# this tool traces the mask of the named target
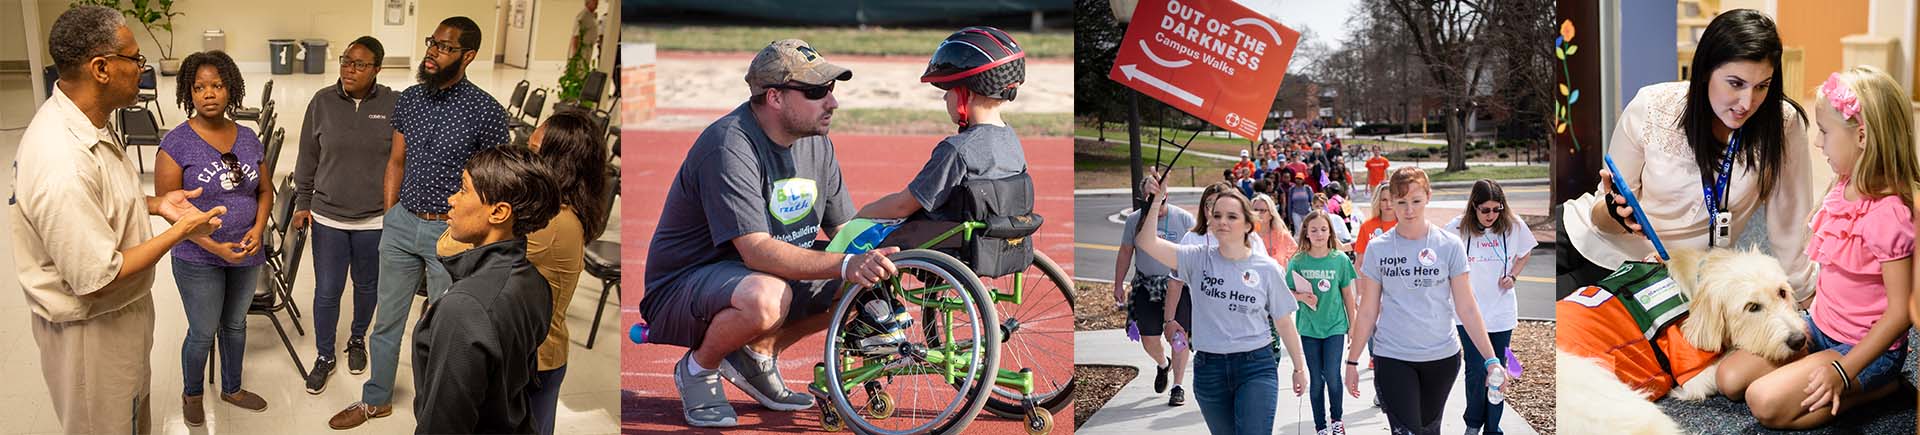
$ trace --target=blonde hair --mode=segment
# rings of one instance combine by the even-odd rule
[[[1261,193],[1254,196],[1250,201],[1253,202],[1265,202],[1269,205],[1269,209],[1267,213],[1262,214],[1256,211],[1252,213],[1256,216],[1250,216],[1249,220],[1255,224],[1255,231],[1267,231],[1269,226],[1280,228],[1284,233],[1285,225],[1281,223],[1279,212],[1276,201],[1271,196]]]
[[[1859,127],[1866,119],[1866,140],[1863,152],[1854,165],[1851,182],[1859,191],[1871,197],[1895,195],[1911,207],[1913,203],[1913,193],[1920,180],[1920,160],[1916,160],[1913,132],[1914,124],[1908,94],[1894,79],[1876,67],[1861,65],[1836,73],[1842,83],[1853,91],[1860,105],[1858,115],[1844,121],[1850,127]],[[1820,103],[1833,108],[1822,93]]]
[[[1383,222],[1389,221],[1385,217],[1391,210],[1391,206],[1386,199],[1391,196],[1389,184],[1383,183],[1376,187],[1372,201],[1373,213],[1373,217]],[[1397,222],[1398,219],[1396,215],[1392,221]]]

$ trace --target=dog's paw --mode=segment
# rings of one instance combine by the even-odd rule
[[[1716,379],[1718,363],[1715,363],[1692,377],[1688,382],[1681,385],[1669,392],[1669,396],[1683,401],[1697,401],[1704,400],[1713,395],[1719,393]]]

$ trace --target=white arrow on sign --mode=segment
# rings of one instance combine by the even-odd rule
[[[1204,106],[1204,99],[1190,92],[1180,88],[1144,72],[1139,71],[1137,65],[1129,64],[1120,66],[1124,76],[1130,80],[1139,81],[1157,88],[1195,106]]]
[[[1152,61],[1164,67],[1171,68],[1179,68],[1193,64],[1190,60],[1169,61],[1159,57],[1153,53],[1147,43],[1143,39],[1137,41],[1141,48],[1143,53]]]

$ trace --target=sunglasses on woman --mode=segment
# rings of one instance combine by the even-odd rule
[[[1478,213],[1483,214],[1492,214],[1501,213],[1505,211],[1505,207],[1479,207],[1477,209]]]

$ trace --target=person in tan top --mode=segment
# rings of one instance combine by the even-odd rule
[[[149,395],[154,318],[151,294],[155,265],[177,242],[210,234],[219,227],[223,206],[202,212],[187,201],[201,192],[176,190],[158,198],[145,195],[138,174],[108,122],[113,109],[134,104],[139,76],[148,67],[120,12],[100,6],[77,6],[62,13],[50,29],[49,50],[60,74],[56,89],[42,105],[23,134],[15,160],[14,192],[7,202],[16,274],[33,314],[31,327],[54,412],[68,433],[126,433],[151,431]],[[149,226],[148,215],[159,215],[174,224],[155,238]]]
[[[1807,112],[1782,93],[1781,44],[1772,21],[1757,11],[1741,9],[1720,14],[1707,28],[1694,61],[1692,81],[1655,84],[1642,88],[1622,112],[1607,151],[1622,173],[1618,174],[1634,192],[1653,229],[1668,250],[1754,246],[1778,259],[1788,272],[1798,300],[1808,301],[1813,289],[1815,269],[1802,253],[1809,237],[1805,225],[1818,199],[1807,154]],[[1614,194],[1610,173],[1602,170],[1598,191],[1567,202],[1562,225],[1575,250],[1572,285],[1591,284],[1626,261],[1639,261],[1656,255],[1621,195]]]
[[[538,362],[531,393],[535,430],[541,434],[552,434],[559,390],[565,375],[570,341],[565,314],[584,268],[584,245],[601,236],[607,225],[610,187],[606,178],[608,151],[599,127],[586,113],[576,110],[566,110],[554,114],[537,127],[529,138],[528,145],[555,174],[562,193],[561,210],[540,230],[527,234],[527,258],[548,281],[552,300],[552,313],[547,336],[537,350]],[[436,248],[443,257],[454,255],[474,247],[443,235]]]

